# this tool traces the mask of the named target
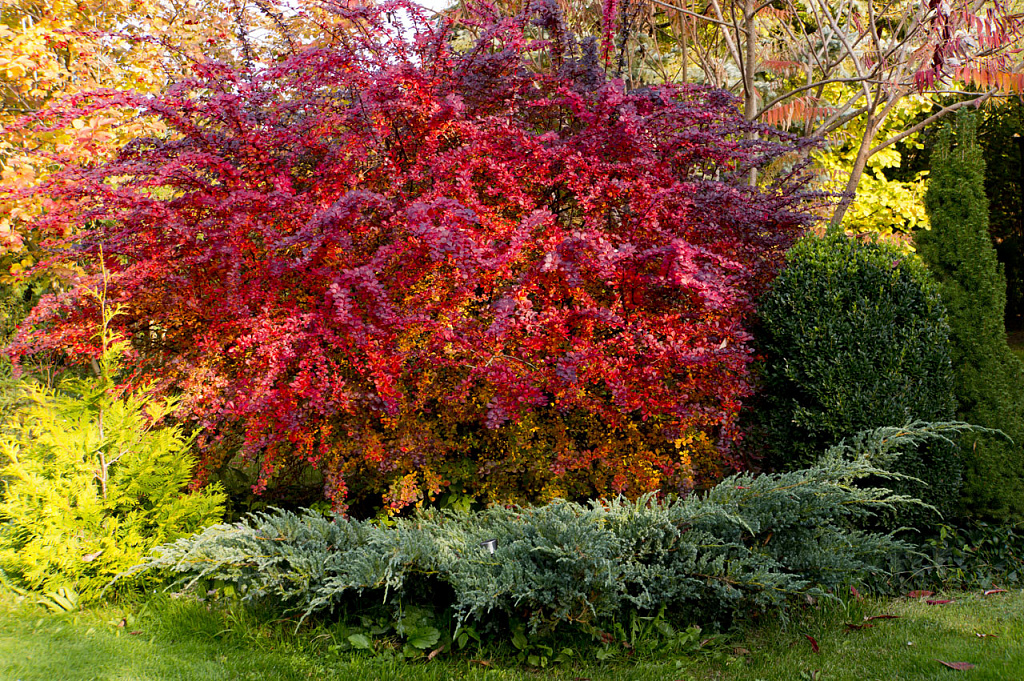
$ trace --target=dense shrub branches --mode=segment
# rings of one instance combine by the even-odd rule
[[[337,9],[332,37],[275,64],[245,71],[209,63],[161,96],[120,93],[72,101],[50,111],[50,118],[73,117],[84,107],[131,107],[160,121],[168,132],[127,145],[113,162],[68,166],[44,186],[53,208],[41,221],[59,258],[81,261],[103,244],[112,276],[111,297],[131,313],[122,330],[131,337],[145,376],[183,393],[188,419],[216,434],[203,442],[208,467],[238,449],[260,468],[258,488],[298,462],[326,472],[328,494],[340,505],[352,489],[386,491],[386,502],[399,509],[456,480],[493,499],[688,488],[716,477],[728,458],[739,402],[748,392],[748,335],[741,321],[809,216],[801,212],[801,178],[796,170],[761,188],[748,186],[749,171],[791,151],[773,130],[744,123],[730,95],[687,85],[628,91],[599,71],[593,46],[576,44],[546,3],[485,26],[477,46],[460,53],[449,48],[449,25],[425,23],[415,9],[390,2],[375,8]],[[74,292],[42,303],[12,347],[19,356],[53,348],[84,358],[91,353],[89,309]]]

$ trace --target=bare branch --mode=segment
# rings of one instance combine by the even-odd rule
[[[878,145],[871,149],[869,154],[872,155],[893,144],[911,135],[915,134],[934,122],[966,105],[979,105],[996,95],[999,89],[994,87],[972,100],[964,100],[947,106],[919,123]]]
[[[790,90],[785,93],[774,98],[768,103],[757,113],[757,117],[759,117],[772,107],[790,97],[796,94],[825,85],[836,83],[859,83],[864,81],[864,78],[854,77],[849,78],[832,78],[821,80]]]
[[[700,14],[684,8],[665,2],[662,0],[651,0],[652,3],[662,7],[676,11],[684,15],[688,16],[711,23],[727,27],[732,27],[729,22],[717,20],[705,15]]]

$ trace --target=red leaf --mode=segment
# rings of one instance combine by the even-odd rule
[[[898,616],[889,614],[884,615],[870,616],[871,617],[865,616],[863,621],[869,621],[879,619],[896,619],[902,616]]]
[[[804,635],[810,643],[812,647],[812,651],[815,653],[819,653],[819,646],[817,642],[813,637],[809,635]]]
[[[986,596],[998,593],[1006,593],[1007,591],[1008,590],[997,588],[996,589],[992,589],[984,591],[984,595],[986,595]]]
[[[952,669],[961,671],[965,671],[970,669],[974,669],[976,666],[970,663],[964,662],[947,662],[940,660],[936,660],[941,664]]]
[[[926,597],[934,595],[934,592],[926,590],[916,590],[908,592],[908,597],[913,598],[917,598]]]
[[[925,601],[928,605],[935,605],[952,603],[954,601],[949,599],[938,600],[934,600],[930,599]]]
[[[846,623],[845,626],[852,630],[861,630],[867,628],[871,628],[876,625],[870,624],[862,624]]]
[[[863,600],[863,597],[855,587],[851,586],[850,589],[851,594],[857,601]]]

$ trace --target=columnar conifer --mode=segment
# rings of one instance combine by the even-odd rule
[[[964,497],[970,511],[995,518],[1024,516],[1024,366],[1008,348],[1005,330],[1006,279],[990,239],[988,227],[988,202],[984,192],[985,163],[976,141],[976,122],[972,115],[958,115],[954,126],[941,129],[932,160],[931,177],[925,201],[932,227],[916,236],[918,251],[940,283],[941,292],[950,314],[952,358],[955,369],[959,419],[1004,431],[1014,440],[1013,444],[993,438],[968,436],[962,447],[968,463]]]

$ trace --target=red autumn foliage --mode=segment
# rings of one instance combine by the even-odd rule
[[[237,454],[259,468],[258,490],[286,470],[311,465],[325,474],[325,492],[340,507],[349,494],[375,492],[396,510],[454,483],[494,501],[684,489],[710,482],[737,462],[729,453],[741,400],[750,393],[747,317],[753,298],[773,276],[786,249],[812,219],[802,210],[804,178],[785,160],[794,148],[775,130],[745,123],[731,95],[687,85],[624,92],[622,82],[606,79],[593,43],[577,44],[549,4],[537,2],[521,15],[492,22],[471,50],[452,49],[453,26],[395,2],[353,9],[336,5],[333,36],[273,63],[239,70],[216,64],[196,65],[194,77],[157,96],[105,92],[65,102],[23,125],[37,128],[105,107],[129,107],[163,122],[168,134],[131,143],[114,160],[68,166],[40,189],[53,203],[38,224],[57,260],[95,268],[100,248],[110,271],[109,301],[125,306],[121,330],[133,341],[138,379],[184,395],[183,419],[206,430],[199,443],[207,472]],[[80,292],[97,280],[82,275],[76,289],[40,304],[10,349],[16,357],[51,349],[84,360],[94,352],[92,336],[97,310]],[[773,164],[773,178],[749,187],[750,169]]]

